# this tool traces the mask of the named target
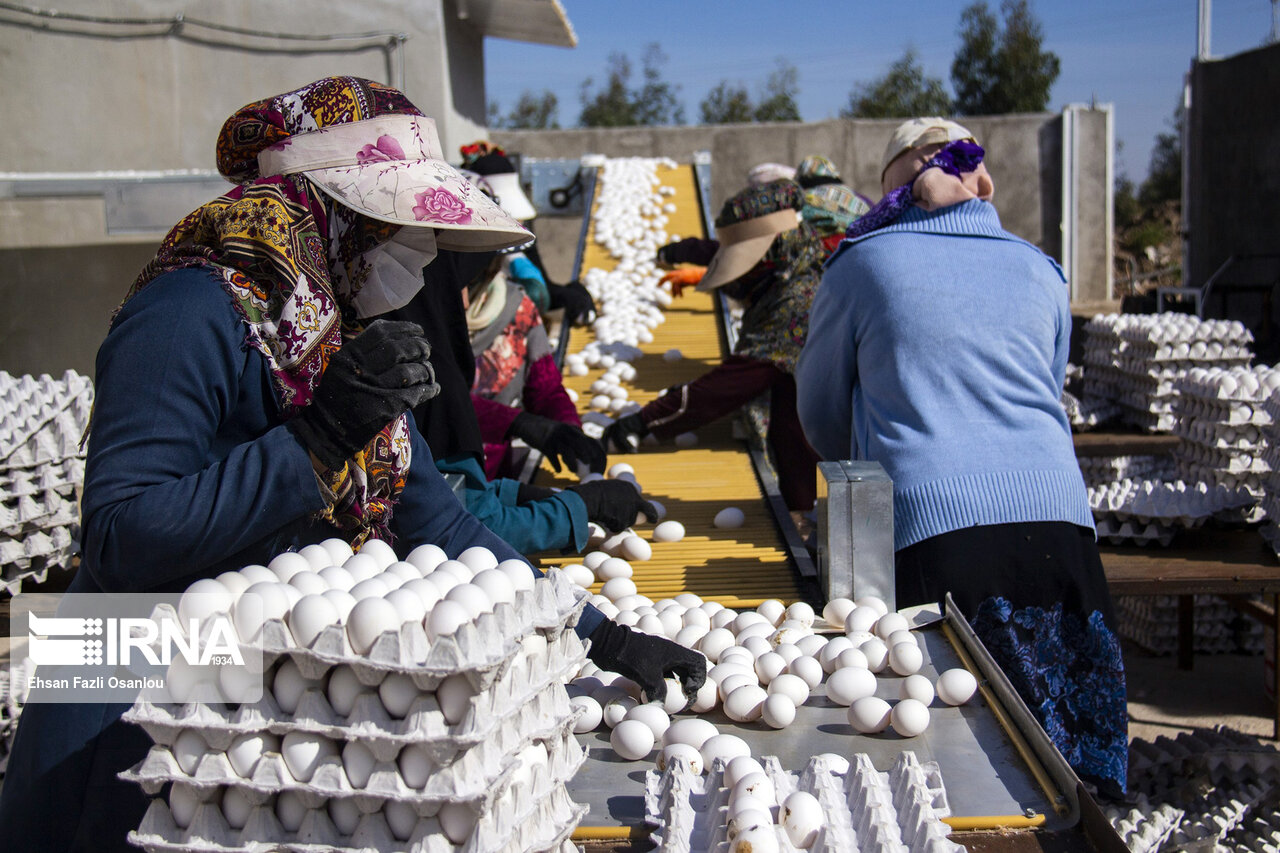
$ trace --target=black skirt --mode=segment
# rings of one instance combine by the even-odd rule
[[[1118,797],[1125,790],[1127,765],[1127,712],[1124,669],[1114,613],[1093,531],[1066,522],[1032,522],[971,527],[942,534],[896,552],[896,593],[899,607],[941,601],[948,592],[1058,749],[1081,777],[1104,793]]]

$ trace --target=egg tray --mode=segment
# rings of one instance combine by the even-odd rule
[[[1098,457],[1078,457],[1078,463],[1087,484],[1094,487],[1123,480],[1170,480],[1175,468],[1169,455],[1136,455],[1132,456]]]
[[[797,790],[814,794],[823,809],[823,821],[809,853],[845,853],[851,851],[876,851],[880,853],[947,853],[965,849],[948,838],[950,829],[941,819],[951,814],[936,762],[921,765],[912,751],[902,752],[888,773],[878,773],[865,753],[851,756],[847,773],[838,772],[827,757],[814,757],[798,775],[785,772],[775,757],[767,756],[761,761],[766,775],[774,785],[778,803]],[[671,759],[662,773],[651,771],[646,775],[646,820],[656,828],[650,837],[663,853],[708,853],[725,849],[731,830],[728,824],[729,789],[723,786],[724,763],[720,758],[705,776],[696,775],[682,758]],[[797,852],[780,825],[774,827],[780,852]]]
[[[1170,414],[1156,414],[1146,411],[1139,411],[1124,406],[1121,413],[1121,422],[1133,426],[1151,433],[1170,433],[1177,421],[1176,415]]]
[[[21,592],[24,582],[39,585],[47,582],[51,571],[56,572],[69,571],[73,549],[62,555],[55,554],[53,558],[39,557],[21,560],[26,565],[8,564],[0,564],[0,592],[12,596]]]
[[[1122,339],[1132,342],[1151,342],[1156,343],[1195,340],[1252,343],[1254,339],[1248,328],[1238,321],[1199,318],[1193,315],[1176,312],[1164,312],[1156,314],[1139,314],[1101,315],[1100,325],[1109,325]]]
[[[1200,482],[1210,486],[1224,486],[1229,489],[1246,490],[1257,501],[1262,499],[1266,491],[1266,483],[1269,473],[1242,472],[1238,473],[1211,468],[1198,463],[1179,460],[1179,478],[1191,482]]]
[[[71,457],[57,461],[29,467],[10,467],[0,466],[0,495],[6,498],[52,491],[65,497],[78,494],[84,480],[85,458]]]
[[[1064,391],[1060,400],[1062,406],[1073,429],[1077,431],[1088,431],[1117,418],[1120,411],[1119,406],[1109,401],[1101,401],[1094,399],[1081,400],[1068,392]]]
[[[183,731],[198,730],[212,749],[226,750],[237,736],[264,730],[282,736],[291,732],[304,732],[339,740],[361,740],[382,760],[389,760],[408,744],[422,745],[434,762],[443,766],[509,731],[519,732],[543,729],[574,713],[561,682],[551,682],[517,705],[492,706],[484,697],[474,700],[465,718],[459,724],[447,725],[433,695],[416,698],[404,720],[389,718],[377,694],[367,693],[358,698],[350,716],[340,724],[317,688],[305,692],[293,716],[280,710],[268,692],[260,702],[233,711],[197,702],[186,706],[134,705],[123,719],[141,726],[158,745],[171,746]]]
[[[572,734],[572,724],[579,714],[572,710],[538,729],[500,730],[496,736],[467,751],[446,766],[436,766],[423,789],[414,789],[405,783],[395,763],[396,754],[374,754],[378,760],[365,787],[355,787],[349,780],[340,755],[328,757],[319,763],[311,779],[304,783],[293,778],[282,756],[276,752],[263,753],[250,778],[239,776],[224,752],[210,752],[200,758],[192,774],[185,773],[168,747],[155,744],[143,760],[118,776],[136,784],[153,797],[167,784],[178,783],[193,789],[201,800],[210,799],[217,790],[228,787],[240,789],[255,805],[267,801],[271,796],[287,789],[299,794],[307,808],[314,808],[331,798],[354,799],[362,811],[372,812],[389,799],[418,805],[449,802],[468,802],[487,807],[506,787],[518,763],[516,755],[533,742],[547,742],[555,776],[575,772],[586,756]]]
[[[1260,453],[1210,447],[1189,441],[1183,441],[1174,449],[1173,454],[1180,464],[1191,464],[1223,473],[1232,474],[1267,474],[1273,470],[1271,466]]]
[[[283,620],[267,620],[259,633],[265,667],[284,655],[293,658],[305,678],[318,679],[335,665],[349,665],[363,684],[376,684],[391,671],[410,675],[421,690],[433,690],[445,677],[464,673],[476,691],[486,690],[519,650],[519,639],[537,631],[551,640],[577,624],[590,594],[573,586],[567,579],[552,576],[541,579],[532,590],[518,592],[514,604],[499,602],[494,609],[459,627],[455,633],[430,640],[421,622],[405,622],[398,631],[384,631],[365,655],[356,654],[350,646],[344,626],[328,626],[306,649],[297,645]]]
[[[1180,417],[1199,419],[1227,426],[1253,425],[1263,427],[1271,424],[1272,420],[1263,404],[1233,401],[1211,400],[1206,398],[1178,397],[1173,406],[1173,412]]]
[[[1230,834],[1227,840],[1233,849],[1240,850],[1257,851],[1257,853],[1280,853],[1280,809],[1255,809],[1247,818],[1245,822]]]
[[[60,381],[45,375],[35,378],[27,374],[18,378],[0,370],[0,458],[6,458],[65,410],[72,409],[87,422],[88,409],[93,397],[92,380],[68,370]]]
[[[1174,434],[1192,443],[1213,449],[1237,451],[1256,454],[1262,452],[1266,446],[1266,428],[1250,424],[1241,426],[1232,426],[1199,419],[1180,420],[1173,429]]]
[[[1129,521],[1121,522],[1115,519],[1105,517],[1095,520],[1097,538],[1114,545],[1133,544],[1144,546],[1156,544],[1167,547],[1176,535],[1177,529],[1171,525],[1152,522],[1142,525]]]
[[[1133,803],[1124,805],[1106,804],[1102,806],[1105,815],[1114,830],[1131,853],[1156,853],[1179,825],[1184,815],[1184,811],[1166,803],[1152,804],[1145,796],[1139,796]]]
[[[187,828],[178,827],[166,802],[154,799],[137,831],[129,833],[129,842],[151,851],[198,851],[250,853],[346,851],[377,851],[400,850],[412,853],[520,853],[552,850],[566,840],[587,810],[573,802],[564,786],[585,759],[585,753],[577,760],[566,763],[563,774],[550,774],[535,766],[528,784],[511,782],[478,817],[475,829],[463,843],[455,845],[444,836],[432,802],[414,805],[420,819],[407,840],[396,840],[380,810],[381,806],[370,800],[359,801],[361,810],[368,809],[350,837],[338,831],[323,806],[323,800],[309,799],[307,814],[297,832],[288,832],[279,822],[269,801],[254,808],[241,830],[228,825],[216,800],[218,789],[208,791]]]
[[[1172,395],[1158,396],[1132,391],[1123,391],[1117,399],[1117,403],[1122,407],[1136,411],[1159,415],[1171,414],[1174,410],[1174,402],[1176,398]]]
[[[0,460],[6,468],[22,467],[28,468],[40,465],[60,462],[66,459],[85,456],[81,444],[91,411],[91,395],[81,400],[74,401],[73,405],[54,414],[50,420],[39,425],[39,429],[19,443],[6,445]]]
[[[34,530],[11,537],[0,536],[0,565],[8,575],[10,566],[20,571],[32,570],[38,573],[51,566],[65,566],[75,552],[76,544],[75,536],[69,526],[59,526],[44,530]]]
[[[1190,528],[1200,526],[1210,518],[1231,519],[1240,509],[1252,507],[1257,501],[1247,491],[1195,482],[1124,479],[1117,482],[1087,487],[1087,499],[1096,517],[1110,517],[1119,522],[1131,520],[1141,524],[1152,521]]]
[[[1178,377],[1175,384],[1176,389],[1182,396],[1219,401],[1230,401],[1247,402],[1257,405],[1263,403],[1274,391],[1273,385],[1280,374],[1275,369],[1264,366],[1255,366],[1251,368],[1216,368],[1192,370]],[[1257,386],[1252,389],[1248,388],[1248,383],[1253,383]]]
[[[70,494],[64,496],[53,490],[12,496],[0,497],[0,530],[6,536],[19,536],[28,532],[76,524],[79,520],[79,506],[73,488]]]

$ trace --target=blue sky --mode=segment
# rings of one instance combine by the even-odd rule
[[[910,46],[915,48],[928,74],[941,78],[950,90],[949,68],[958,43],[959,16],[968,2],[864,1],[789,3],[754,0],[561,0],[579,38],[579,47],[568,49],[486,39],[487,96],[506,112],[524,90],[550,90],[558,96],[560,126],[575,126],[580,109],[580,85],[587,77],[603,80],[611,52],[626,52],[637,67],[647,45],[656,41],[669,58],[662,69],[664,78],[678,86],[687,121],[697,121],[699,102],[722,79],[744,84],[755,95],[782,56],[799,70],[798,104],[805,121],[837,117],[854,84],[878,78]],[[1197,0],[1032,0],[1032,9],[1042,24],[1046,47],[1059,55],[1062,71],[1050,95],[1050,110],[1070,103],[1109,102],[1115,105],[1119,171],[1138,181],[1145,177],[1155,134],[1166,131],[1196,46]],[[1226,56],[1264,44],[1272,27],[1270,0],[1213,0],[1212,47],[1214,56]],[[988,6],[997,10],[1000,0],[988,0]]]

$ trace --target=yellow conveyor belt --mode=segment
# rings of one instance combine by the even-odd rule
[[[778,529],[763,497],[745,443],[732,437],[729,417],[698,431],[698,445],[680,450],[670,443],[643,446],[638,454],[611,456],[609,462],[628,461],[646,497],[663,503],[668,518],[681,522],[687,531],[684,540],[674,543],[652,542],[652,525],[643,525],[635,531],[653,545],[652,560],[633,563],[638,592],[657,601],[686,591],[733,608],[753,607],[769,597],[791,602],[802,597]],[[689,289],[665,311],[666,322],[654,329],[654,342],[640,347],[646,356],[635,362],[637,377],[626,384],[632,399],[642,405],[656,398],[666,388],[695,378],[720,361],[721,354],[712,297]],[[692,166],[658,169],[659,180],[676,191],[665,200],[676,205],[676,213],[668,214],[667,233],[683,236],[704,236]],[[587,233],[581,269],[612,269],[616,261]],[[605,372],[601,367],[584,376],[565,376],[565,386],[579,393],[579,409],[585,413],[591,383]],[[743,509],[746,523],[738,529],[716,529],[712,522],[715,515],[728,505]],[[571,475],[556,476],[544,461],[537,480],[542,485],[567,486],[575,482]],[[569,351],[579,351],[595,337],[589,329],[574,329]],[[558,565],[573,561],[558,555],[543,554],[543,565]],[[672,348],[682,350],[683,360],[666,362],[661,355]]]

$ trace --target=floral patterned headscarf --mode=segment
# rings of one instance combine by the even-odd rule
[[[216,276],[246,326],[246,342],[266,358],[284,419],[288,420],[309,404],[332,354],[362,330],[350,303],[369,273],[365,252],[395,235],[400,226],[368,218],[332,200],[301,175],[260,177],[257,154],[297,133],[387,114],[422,115],[399,91],[358,77],[335,77],[243,107],[225,122],[216,144],[219,173],[241,185],[192,212],[168,233],[157,255],[140,274],[124,301],[164,273],[183,268],[206,268]],[[338,470],[326,471],[320,477],[334,499],[319,515],[345,531],[354,545],[370,537],[388,539],[392,507],[405,484],[410,461],[408,417],[402,414]]]

